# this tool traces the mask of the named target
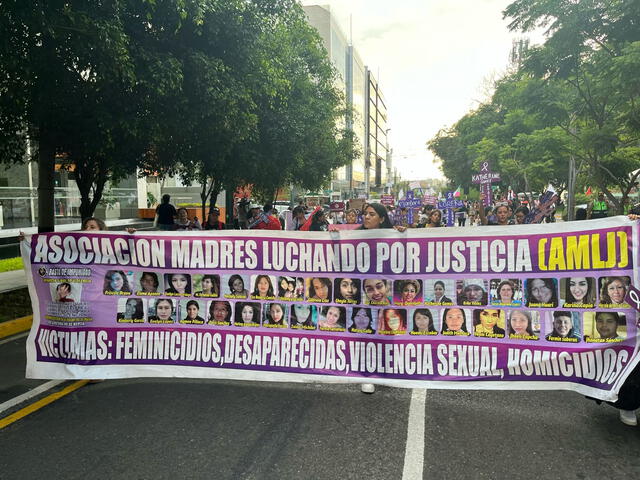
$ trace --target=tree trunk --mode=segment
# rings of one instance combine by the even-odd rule
[[[41,233],[55,231],[54,192],[55,152],[55,145],[51,138],[45,132],[41,132],[39,144],[38,167],[38,232]]]
[[[202,225],[209,219],[206,215],[206,203],[208,198],[209,192],[208,182],[208,178],[201,179],[201,191],[200,193],[201,203]]]
[[[92,162],[76,161],[75,180],[81,195],[81,202],[79,210],[80,216],[83,221],[87,218],[92,217],[98,204],[101,200],[104,189],[107,179],[106,173],[98,167],[100,162]],[[98,170],[94,170],[96,167]]]

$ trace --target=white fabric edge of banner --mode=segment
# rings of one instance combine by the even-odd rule
[[[23,262],[26,273],[26,278],[28,290],[31,300],[33,315],[32,325],[26,343],[26,359],[27,357],[25,378],[34,378],[34,370],[37,364],[36,353],[36,338],[41,316],[39,309],[39,302],[34,300],[37,296],[33,276],[33,271],[30,258],[31,254],[31,246],[32,236],[25,236],[25,238],[20,244],[20,249]]]
[[[45,379],[97,379],[164,378],[179,378],[276,382],[305,383],[354,384],[371,383],[383,386],[406,388],[421,388],[450,390],[454,389],[467,390],[549,390],[574,391],[581,394],[602,400],[611,401],[617,400],[617,395],[613,390],[607,391],[584,385],[571,382],[557,381],[486,381],[465,380],[461,381],[445,381],[390,379],[367,377],[346,377],[327,375],[313,375],[307,374],[236,369],[232,370],[204,367],[169,365],[158,366],[152,365],[121,364],[115,365],[71,365],[36,362],[31,372],[36,375],[28,378]]]

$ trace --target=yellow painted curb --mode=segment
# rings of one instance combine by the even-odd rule
[[[0,322],[0,339],[20,333],[29,330],[31,327],[33,319],[32,315],[27,316],[4,322]]]
[[[6,417],[0,419],[0,430],[49,404],[69,394],[87,384],[91,380],[81,380],[73,383],[61,390],[37,401]]]

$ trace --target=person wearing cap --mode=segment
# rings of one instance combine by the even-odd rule
[[[204,230],[225,230],[225,224],[219,220],[220,211],[217,207],[213,207],[209,212],[206,222],[203,226]]]
[[[255,204],[250,204],[249,209],[251,216],[249,223],[249,229],[282,230],[281,224],[277,218],[272,215],[272,204],[265,204],[263,208],[263,212],[260,212],[259,206]]]
[[[325,209],[321,208],[312,215],[312,219],[311,224],[309,228],[310,231],[328,231],[328,221],[326,218]]]

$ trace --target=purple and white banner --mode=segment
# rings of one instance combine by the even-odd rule
[[[35,319],[28,340],[28,378],[109,378],[163,376],[291,381],[364,382],[410,387],[497,389],[570,389],[602,400],[614,400],[625,378],[638,361],[638,312],[624,300],[631,286],[638,285],[638,225],[621,216],[593,221],[505,227],[429,229],[317,232],[224,231],[212,233],[186,232],[175,235],[103,232],[54,233],[35,235],[22,244]]]

